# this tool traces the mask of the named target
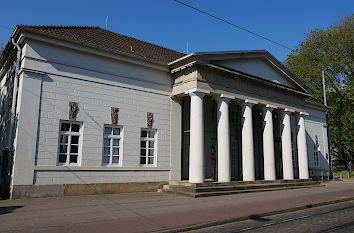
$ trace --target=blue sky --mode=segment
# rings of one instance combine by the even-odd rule
[[[0,43],[7,43],[15,25],[19,24],[42,25],[90,25],[105,28],[106,16],[108,16],[108,29],[118,33],[133,37],[186,53],[188,43],[190,52],[216,51],[249,50],[266,49],[282,62],[290,51],[190,9],[171,0],[124,0],[109,1],[103,0],[99,1],[63,0],[57,1],[21,0],[19,1],[5,1],[1,2],[0,27]],[[354,12],[354,0],[306,0],[286,1],[270,0],[266,1],[256,0],[239,1],[223,0],[180,0],[186,3],[232,22],[283,44],[289,47],[294,48],[304,38],[304,34],[315,28],[325,28],[338,21],[338,17],[344,17]]]

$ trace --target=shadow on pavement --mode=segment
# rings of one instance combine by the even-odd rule
[[[250,220],[252,220],[260,222],[264,222],[271,221],[271,219],[265,218],[258,215],[252,215],[251,217],[250,215]]]
[[[0,215],[8,214],[14,212],[15,209],[21,208],[24,206],[7,206],[3,207],[0,207]]]

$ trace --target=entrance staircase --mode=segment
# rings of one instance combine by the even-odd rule
[[[315,181],[308,179],[299,179],[297,180],[287,180],[265,181],[252,181],[248,182],[242,181],[236,181],[225,183],[211,182],[207,182],[200,184],[192,184],[187,181],[169,181],[169,185],[165,185],[158,191],[162,192],[181,195],[188,196],[196,198],[203,197],[224,195],[239,194],[243,193],[260,192],[282,190],[288,189],[307,188],[325,186],[319,181]]]

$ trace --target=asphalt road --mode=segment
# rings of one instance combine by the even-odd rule
[[[296,229],[288,232],[312,232],[352,222],[354,217],[353,208],[344,208],[354,206],[354,201],[344,203],[343,201],[354,197],[354,181],[330,182],[321,187],[283,190],[270,192],[248,193],[235,195],[219,196],[193,199],[189,197],[153,192],[149,193],[129,193],[40,198],[9,200],[0,200],[0,233],[66,233],[70,232],[81,233],[115,233],[119,232],[128,233],[197,229],[190,227],[204,226],[213,222],[227,222],[224,220],[237,219],[259,213],[265,213],[275,211],[284,211],[305,206],[311,204],[325,203],[331,201],[342,201],[342,205],[308,209],[316,214],[322,213],[317,211],[334,211],[333,216],[329,217],[324,213],[317,218],[309,217],[303,218],[312,212],[294,212],[275,216],[260,218],[255,217],[250,221],[239,222],[234,225],[219,226],[214,229],[204,229],[200,232],[227,232],[228,226],[230,231],[240,230],[249,227],[260,227],[256,229],[247,229],[254,232],[264,231],[275,232],[286,232],[278,229],[281,225],[285,229]],[[314,220],[319,222],[314,229],[306,230],[306,221],[310,222],[310,227]],[[341,231],[350,232],[352,226],[349,225]],[[296,221],[288,220],[297,217],[303,217],[302,221]],[[328,225],[317,230],[322,221]],[[286,220],[282,225],[276,222]],[[271,224],[275,226],[259,226]],[[287,228],[287,221],[289,221],[289,227]]]
[[[198,233],[212,232],[215,233],[221,232],[225,233],[230,232],[243,232],[247,233],[260,232],[304,232],[309,233],[315,232],[322,233],[333,232],[340,233],[338,232],[349,233],[354,232],[354,201],[345,202],[319,207],[315,207],[304,210],[264,217],[256,216],[249,220],[232,223],[191,231],[189,232]]]

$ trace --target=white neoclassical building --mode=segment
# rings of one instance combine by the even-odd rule
[[[18,25],[14,31],[0,60],[1,100],[1,186],[3,195],[10,191],[12,197],[73,195],[83,193],[138,191],[154,190],[171,180],[187,180],[191,183],[201,183],[212,180],[220,182],[267,180],[287,180],[329,177],[329,159],[326,116],[327,107],[310,99],[312,91],[267,51],[245,51],[209,52],[185,54],[96,27],[64,26],[30,26]]]

